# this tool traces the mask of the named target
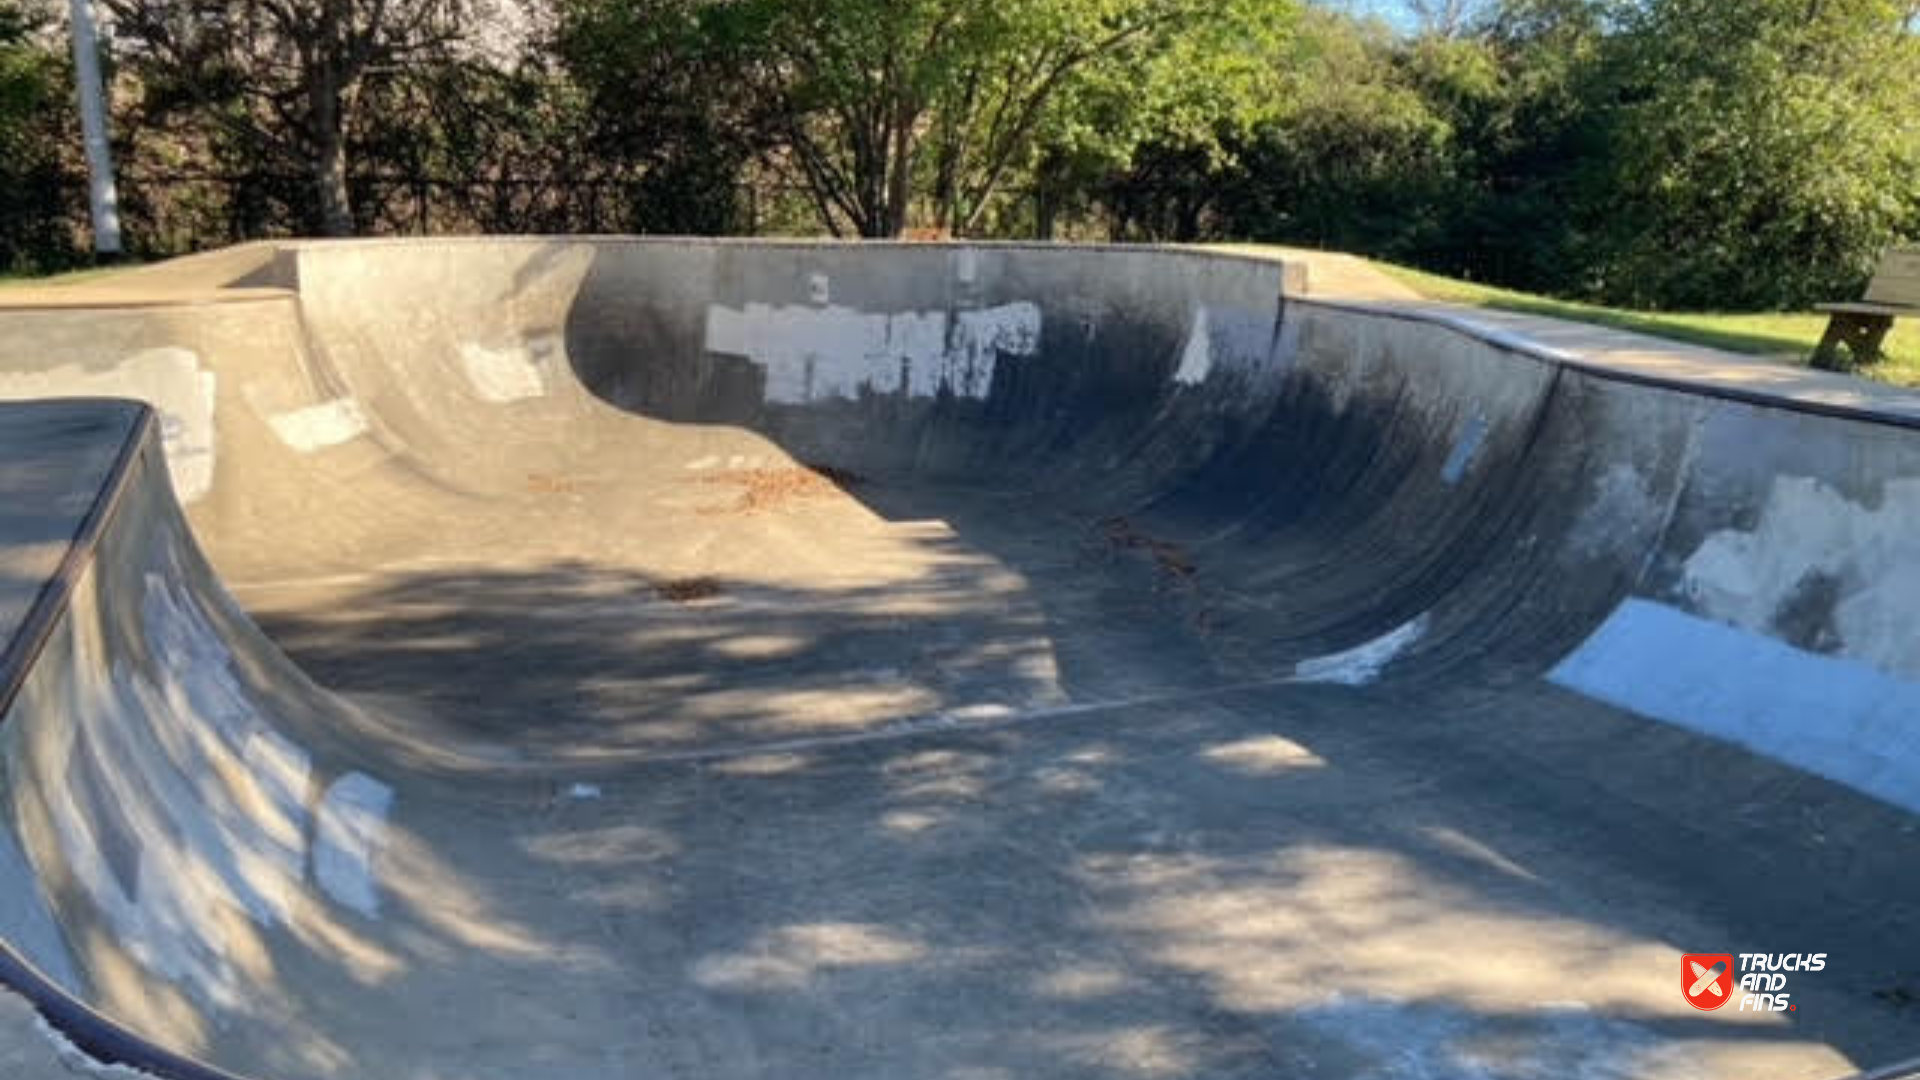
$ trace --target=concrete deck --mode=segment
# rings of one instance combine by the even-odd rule
[[[123,394],[152,403],[157,422],[104,403],[0,407],[0,518],[0,611],[52,610],[3,703],[0,935],[75,1042],[178,1077],[1325,1077],[1835,1077],[1919,1048],[1920,624],[1920,446],[1906,395],[1588,328],[1325,292],[1335,273],[1190,251],[599,240],[256,245],[196,260],[178,278],[218,303],[30,305],[0,311],[0,397]],[[1826,952],[1825,971],[1789,976],[1792,1012],[1696,1011],[1676,986],[1683,952]],[[62,1065],[24,1041],[17,1070]]]

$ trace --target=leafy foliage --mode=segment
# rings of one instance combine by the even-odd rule
[[[1514,288],[1643,307],[1790,308],[1854,293],[1886,244],[1920,236],[1920,0],[1402,0],[1409,18],[1396,27],[1302,0],[96,0],[111,14],[124,200],[136,245],[150,252],[286,231],[800,231],[889,237],[914,228],[976,236],[1062,236],[1157,240],[1256,239],[1342,248]],[[53,265],[74,257],[77,158],[63,50],[11,0],[0,0],[0,265]],[[509,10],[531,15],[511,33],[498,20]]]
[[[1483,281],[1643,307],[1728,308],[1798,307],[1855,293],[1885,245],[1920,232],[1920,7],[1911,0],[1507,0],[1481,13],[1472,32],[1405,37],[1334,14],[1317,14],[1306,22],[1288,68],[1288,108],[1238,149],[1231,167],[1154,147],[1109,183],[1109,199],[1126,234],[1153,238],[1246,237],[1357,250]]]
[[[779,0],[706,3],[665,0],[577,0],[566,8],[574,73],[597,93],[665,88],[682,62],[722,68],[732,83],[734,128],[759,141],[758,160],[806,190],[825,229],[869,236],[895,236],[921,208],[935,227],[975,231],[986,219],[998,195],[1018,178],[1031,175],[1043,143],[1060,152],[1124,157],[1157,117],[1157,131],[1177,132],[1205,126],[1222,103],[1247,103],[1250,92],[1222,93],[1218,75],[1266,76],[1271,70],[1248,46],[1284,28],[1289,0]]]
[[[64,105],[68,63],[48,39],[44,22],[14,0],[0,0],[0,270],[46,270],[71,265],[76,211],[74,173],[66,149],[76,142]]]
[[[310,225],[334,235],[352,234],[357,226],[349,185],[349,146],[383,86],[446,57],[448,47],[460,38],[472,13],[469,0],[99,0],[112,19],[116,37],[124,42],[152,114],[191,111],[216,149],[245,161],[293,167],[311,180]]]
[[[1611,300],[1639,304],[1774,306],[1848,294],[1870,271],[1877,252],[1898,234],[1920,227],[1920,42],[1913,30],[1914,7],[1909,0],[1663,0],[1633,13],[1618,39],[1622,107],[1611,135],[1607,203],[1614,225],[1597,262],[1596,294]]]
[[[638,232],[729,232],[742,227],[736,196],[744,170],[768,142],[764,119],[742,65],[754,51],[748,39],[756,34],[753,14],[732,5],[696,0],[634,0],[614,4],[597,0],[561,0],[554,40],[557,69],[549,74],[549,88],[567,100],[565,129],[594,160],[577,164],[578,174],[613,177],[623,195],[617,228]]]

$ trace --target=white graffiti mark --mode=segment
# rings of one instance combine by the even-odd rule
[[[367,432],[370,427],[367,418],[356,399],[339,398],[330,401],[274,415],[268,421],[280,439],[290,447],[302,453],[310,453],[350,441]]]
[[[1477,457],[1490,429],[1489,421],[1481,414],[1473,414],[1465,419],[1459,427],[1453,447],[1442,467],[1441,480],[1449,486],[1457,485]]]
[[[178,565],[142,576],[134,647],[110,641],[117,627],[88,602],[76,602],[64,668],[74,674],[51,684],[53,697],[29,714],[63,721],[30,738],[36,774],[60,781],[38,786],[50,830],[34,840],[29,853],[42,880],[55,873],[84,895],[117,946],[136,964],[216,1009],[246,1010],[245,923],[265,928],[294,924],[310,882],[338,903],[371,916],[379,910],[374,869],[395,797],[389,787],[352,772],[321,793],[310,752],[282,734],[227,642],[219,611],[182,580]]]
[[[1386,667],[1424,636],[1429,622],[1429,615],[1423,614],[1388,633],[1350,649],[1338,653],[1299,662],[1296,666],[1294,676],[1299,682],[1360,686],[1370,684],[1377,680]]]
[[[138,616],[148,656],[109,661],[104,621],[90,617],[74,622],[71,671],[89,673],[64,685],[65,704],[46,713],[76,719],[52,736],[36,771],[64,782],[43,788],[54,841],[35,858],[57,857],[128,954],[146,968],[223,1009],[242,1006],[244,981],[230,946],[234,914],[264,927],[288,922],[301,889],[306,823],[304,800],[310,768],[306,751],[273,732],[256,710],[218,631],[193,596],[163,573],[147,573]]]
[[[330,786],[317,813],[316,841],[313,855],[315,879],[329,897],[369,918],[378,914],[379,900],[374,862],[383,842],[387,819],[393,803],[392,788],[360,773],[348,773]]]
[[[495,404],[504,404],[545,396],[549,391],[550,370],[559,351],[559,343],[553,335],[540,335],[495,348],[477,343],[463,343],[459,349],[460,363],[470,385],[482,400]]]
[[[1920,676],[1920,623],[1911,614],[1920,606],[1920,550],[1912,540],[1920,526],[1920,480],[1889,481],[1877,506],[1869,508],[1853,501],[1828,484],[1810,477],[1777,477],[1753,530],[1727,529],[1708,536],[1684,564],[1682,587],[1697,612],[1750,630],[1767,633],[1808,582],[1819,577],[1831,583],[1835,594],[1831,617],[1839,652],[1893,673]]]
[[[970,398],[985,398],[991,389],[996,363],[1003,357],[1025,357],[1037,354],[1042,320],[1039,307],[1027,301],[949,315],[945,312],[868,313],[841,306],[808,307],[749,304],[743,310],[716,305],[707,310],[706,351],[745,358],[766,369],[765,400],[785,404],[854,398],[865,392],[903,394],[910,397],[931,397],[943,392]]]
[[[1217,372],[1254,373],[1266,367],[1275,359],[1273,313],[1243,308],[1202,306],[1196,310],[1173,379],[1181,386],[1198,386]]]
[[[1180,364],[1173,376],[1176,383],[1191,386],[1203,383],[1212,370],[1211,333],[1208,309],[1202,308],[1196,312],[1193,327],[1183,350]]]

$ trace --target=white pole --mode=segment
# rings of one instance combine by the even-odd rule
[[[72,43],[85,149],[90,175],[90,209],[94,235],[94,249],[98,255],[116,255],[122,250],[120,222],[96,32],[90,0],[70,0]]]

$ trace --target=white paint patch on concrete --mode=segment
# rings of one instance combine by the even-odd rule
[[[216,440],[214,420],[217,381],[214,372],[203,369],[197,354],[188,349],[169,346],[134,352],[109,365],[70,365],[39,371],[0,371],[0,400],[64,396],[94,396],[133,398],[147,402],[159,415],[161,434],[171,480],[177,496],[186,504],[199,500],[210,490],[214,474]]]
[[[959,311],[948,347],[948,360],[963,365],[963,377],[955,384],[964,396],[984,398],[990,389],[993,367],[999,356],[1027,357],[1037,354],[1043,319],[1039,305],[1029,302],[1018,302],[989,308]]]
[[[1173,379],[1180,386],[1194,386],[1204,383],[1217,371],[1249,374],[1264,369],[1275,356],[1272,312],[1236,308],[1215,308],[1203,306],[1196,309]]]
[[[588,801],[601,799],[603,792],[599,785],[582,782],[575,782],[566,789],[566,797],[578,801]]]
[[[831,280],[825,273],[814,273],[808,277],[808,296],[811,303],[820,306],[825,306],[831,303]]]
[[[1275,734],[1254,735],[1214,745],[1201,752],[1200,757],[1217,766],[1246,775],[1267,776],[1307,769],[1324,768],[1327,764],[1326,760],[1303,745]]]
[[[1776,477],[1753,531],[1730,529],[1711,534],[1685,562],[1682,585],[1691,607],[1703,615],[1757,632],[1770,632],[1784,609],[1813,577],[1826,578],[1837,590],[1832,624],[1841,641],[1839,652],[1901,676],[1920,677],[1920,569],[1920,478],[1888,481],[1875,509],[1852,501],[1830,485],[1809,477]]]
[[[1858,660],[1806,652],[1759,633],[1640,598],[1629,598],[1576,650],[1557,665],[1548,677],[1556,684],[1638,714],[1721,739],[1847,785],[1910,810],[1920,811],[1920,683],[1897,678]]]
[[[1490,429],[1490,423],[1484,415],[1476,413],[1465,418],[1458,428],[1452,448],[1441,470],[1441,480],[1448,486],[1457,485],[1476,459]]]
[[[370,918],[378,916],[380,900],[374,863],[381,849],[394,796],[391,788],[361,773],[348,773],[330,785],[318,809],[313,861],[314,877],[324,892],[336,902]]]
[[[64,781],[42,787],[52,831],[34,859],[57,859],[119,946],[141,966],[219,1009],[245,1008],[245,981],[232,948],[236,914],[266,928],[287,921],[303,885],[307,753],[266,726],[208,614],[188,588],[174,580],[175,570],[146,574],[139,610],[140,649],[110,656],[103,622],[91,617],[71,622],[72,669],[99,675],[67,684],[55,713],[73,720],[49,738],[38,772]]]
[[[163,574],[149,571],[144,577],[145,591],[142,597],[142,622],[147,644],[166,683],[162,689],[177,716],[207,721],[212,733],[221,737],[223,744],[238,748],[253,733],[264,729],[234,671],[232,654],[204,611],[186,589]]]
[[[1430,621],[1429,615],[1424,613],[1391,631],[1356,647],[1338,653],[1299,662],[1295,667],[1294,680],[1298,682],[1361,686],[1376,682],[1385,668],[1423,637]]]
[[[959,706],[939,714],[959,724],[988,722],[1003,720],[1015,716],[1018,711],[1013,707],[1003,703],[986,702]]]
[[[287,445],[302,454],[311,453],[347,442],[359,437],[369,431],[369,422],[358,402],[351,398],[338,398],[327,402],[276,414],[268,419],[277,436]]]
[[[1021,302],[948,315],[945,311],[869,313],[835,305],[815,308],[750,304],[741,310],[718,305],[708,308],[704,347],[711,353],[743,357],[765,368],[765,401],[787,404],[854,398],[869,392],[929,398],[943,392],[976,399],[987,397],[998,360],[1037,354],[1042,320],[1038,305]]]
[[[1196,311],[1193,324],[1182,352],[1180,363],[1174,374],[1174,381],[1182,385],[1193,386],[1204,382],[1212,370],[1210,318],[1207,309],[1203,307]]]
[[[558,353],[558,342],[550,335],[542,335],[496,347],[470,342],[459,346],[460,365],[470,385],[482,400],[495,404],[506,404],[544,396],[549,392],[550,370]]]
[[[955,254],[955,275],[958,282],[964,285],[972,285],[977,281],[979,265],[978,252],[975,248],[961,248]]]
[[[182,813],[165,842],[145,846],[142,878],[164,891],[186,890],[172,899],[185,909],[207,902],[206,890],[215,889],[256,922],[269,927],[289,919],[301,881],[307,819],[304,799],[312,762],[306,750],[270,728],[239,681],[231,654],[205,614],[185,591],[159,574],[149,574],[141,611],[162,683],[138,679],[132,684],[150,730],[121,736],[102,731],[103,749],[125,737],[115,761],[152,763],[139,789],[158,797],[162,806],[197,807],[200,813]],[[176,867],[196,861],[215,873],[205,881],[187,882]],[[141,738],[155,738],[163,750],[144,753],[130,743]],[[146,855],[153,856],[152,873],[146,873]]]

